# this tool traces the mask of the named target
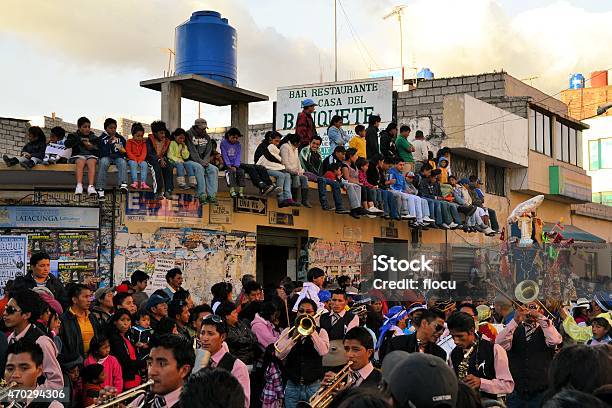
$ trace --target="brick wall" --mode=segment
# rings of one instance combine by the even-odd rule
[[[580,120],[591,117],[596,115],[598,106],[599,106],[612,101],[612,85],[605,86],[592,88],[593,87],[570,90],[566,90],[561,93],[561,100],[568,105],[569,114],[572,118]],[[603,116],[612,116],[612,109],[609,109]]]
[[[10,118],[0,118],[0,155],[18,156],[27,139],[27,129],[31,126],[27,120]]]
[[[139,122],[130,119],[124,118],[117,119],[117,123],[118,121],[117,132],[126,138],[131,137],[131,129],[133,124]],[[140,122],[143,126],[145,130],[145,135],[151,132],[150,124],[146,123]]]

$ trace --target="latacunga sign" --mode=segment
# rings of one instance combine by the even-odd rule
[[[392,118],[392,103],[393,81],[392,77],[357,80],[283,87],[277,89],[276,122],[274,128],[285,135],[295,129],[297,116],[301,109],[301,101],[308,98],[313,99],[317,105],[313,118],[319,134],[324,140],[322,151],[324,155],[329,153],[324,149],[329,146],[326,135],[326,131],[332,117],[336,115],[343,117],[343,127],[350,135],[354,134],[353,129],[357,124],[367,124],[370,115],[380,115],[383,124],[390,122]]]

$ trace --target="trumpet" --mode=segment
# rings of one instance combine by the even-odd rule
[[[13,381],[9,383],[8,384],[5,380],[1,380],[3,381],[0,381],[0,400],[4,400],[7,399],[11,389],[15,388],[17,386],[17,382]]]
[[[539,286],[534,280],[524,280],[518,283],[514,292],[516,298],[520,303],[514,300],[498,287],[489,280],[484,281],[492,286],[495,290],[510,301],[514,305],[516,309],[525,309],[525,304],[536,302],[541,309],[547,314],[547,317],[554,320],[555,316],[545,307],[543,303],[538,300],[539,290],[540,292]]]
[[[329,383],[321,386],[317,391],[309,400],[307,406],[311,408],[326,408],[332,401],[336,393],[342,389],[350,385],[350,380],[348,377],[350,373],[353,362],[349,361],[333,378]]]
[[[146,382],[136,387],[124,392],[117,395],[113,398],[109,400],[94,404],[87,407],[88,408],[109,408],[117,406],[119,403],[146,393],[148,388],[155,382],[151,379]]]
[[[275,342],[274,345],[276,352],[281,353],[287,349],[291,344],[297,342],[301,338],[310,336],[315,330],[317,325],[316,321],[326,309],[322,309],[313,316],[305,315],[299,315],[296,319],[294,326],[290,329]],[[281,349],[279,346],[281,342],[288,339],[289,340],[286,346]]]

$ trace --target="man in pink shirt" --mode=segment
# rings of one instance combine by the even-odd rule
[[[39,329],[32,324],[39,319],[42,308],[42,302],[38,294],[29,289],[12,293],[12,296],[4,310],[3,317],[6,327],[12,332],[7,339],[9,345],[20,339],[27,339],[39,345],[43,352],[42,373],[45,379],[44,383],[39,387],[46,389],[58,389],[64,386],[62,371],[57,359],[58,352],[54,342]]]
[[[203,348],[211,353],[210,366],[223,368],[232,374],[242,386],[245,396],[245,407],[249,407],[250,395],[250,381],[248,369],[243,362],[230,354],[225,340],[227,336],[227,326],[225,321],[220,317],[216,315],[209,315],[202,320],[202,326],[200,338]]]
[[[279,336],[279,333],[276,329],[275,323],[278,323],[279,316],[279,312],[273,302],[267,301],[262,304],[259,313],[256,313],[251,325],[251,329],[257,338],[260,345],[263,349],[267,348],[270,344],[275,343]]]

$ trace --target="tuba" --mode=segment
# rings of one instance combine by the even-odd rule
[[[308,403],[305,405],[311,408],[325,408],[330,405],[336,393],[350,385],[349,375],[351,370],[352,361],[349,361],[342,370],[337,373],[329,383],[321,386],[314,395],[310,398]]]
[[[109,408],[117,406],[121,403],[125,401],[146,393],[147,393],[148,389],[155,382],[151,379],[146,382],[136,387],[124,392],[117,395],[111,399],[94,404],[87,407],[88,408]]]

